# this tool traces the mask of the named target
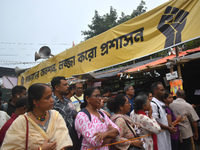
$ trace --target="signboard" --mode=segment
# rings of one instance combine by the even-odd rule
[[[170,80],[178,78],[178,74],[177,71],[175,71],[171,73],[167,73],[166,75],[166,79],[169,80]]]

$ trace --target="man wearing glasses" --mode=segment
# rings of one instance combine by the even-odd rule
[[[133,103],[135,91],[132,85],[127,85],[127,87],[126,85],[124,89],[125,95],[128,99],[131,104],[131,109],[129,113],[126,114],[129,116],[130,116],[130,114],[134,108],[133,107]]]
[[[83,84],[79,82],[75,84],[74,92],[75,92],[74,96],[72,96],[70,100],[71,100],[73,104],[77,111],[78,113],[80,111],[80,107],[81,103],[85,102],[84,101],[83,98],[84,100],[83,88]]]

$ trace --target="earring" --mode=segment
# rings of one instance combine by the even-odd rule
[[[35,107],[38,108],[39,106],[39,104],[35,104]]]

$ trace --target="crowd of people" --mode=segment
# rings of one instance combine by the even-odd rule
[[[131,85],[126,85],[123,91],[119,91],[114,93],[111,87],[98,88],[96,87],[83,88],[83,84],[80,81],[73,86],[68,84],[67,80],[62,76],[56,76],[51,81],[51,86],[41,83],[32,84],[27,90],[24,86],[15,86],[12,90],[12,96],[7,104],[1,104],[0,109],[0,149],[5,150],[21,149],[42,150],[60,150],[62,149],[75,150],[95,149],[104,150],[189,150],[192,144],[191,140],[198,140],[198,133],[197,122],[199,118],[192,105],[185,101],[186,96],[184,90],[179,89],[176,94],[176,99],[174,100],[173,94],[166,90],[161,82],[156,82],[152,84],[148,91],[142,91],[135,97],[135,88]],[[0,101],[2,94],[0,90]]]

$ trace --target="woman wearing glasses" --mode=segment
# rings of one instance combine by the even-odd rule
[[[117,94],[115,98],[110,98],[107,103],[107,106],[110,111],[115,113],[111,116],[111,120],[119,127],[120,133],[117,137],[114,142],[118,142],[130,139],[136,138],[137,135],[133,127],[133,122],[131,118],[127,115],[125,114],[129,112],[131,108],[131,104],[128,99],[127,97],[126,97],[122,94]],[[141,140],[135,139],[136,140],[128,141],[114,145],[115,146],[113,149],[127,150],[131,149],[130,150],[135,148],[136,149],[142,149],[142,145],[143,143]]]
[[[82,103],[81,108],[85,110],[84,112],[80,111],[77,115],[75,121],[75,128],[78,134],[79,138],[82,134],[83,139],[82,141],[81,150],[91,148],[98,147],[104,145],[108,143],[119,134],[118,127],[108,118],[106,114],[97,110],[101,102],[101,98],[99,89],[97,88],[90,87],[84,91],[84,103]],[[108,146],[104,146],[106,147],[101,147],[100,150],[109,150]],[[88,111],[89,115],[86,113]]]

